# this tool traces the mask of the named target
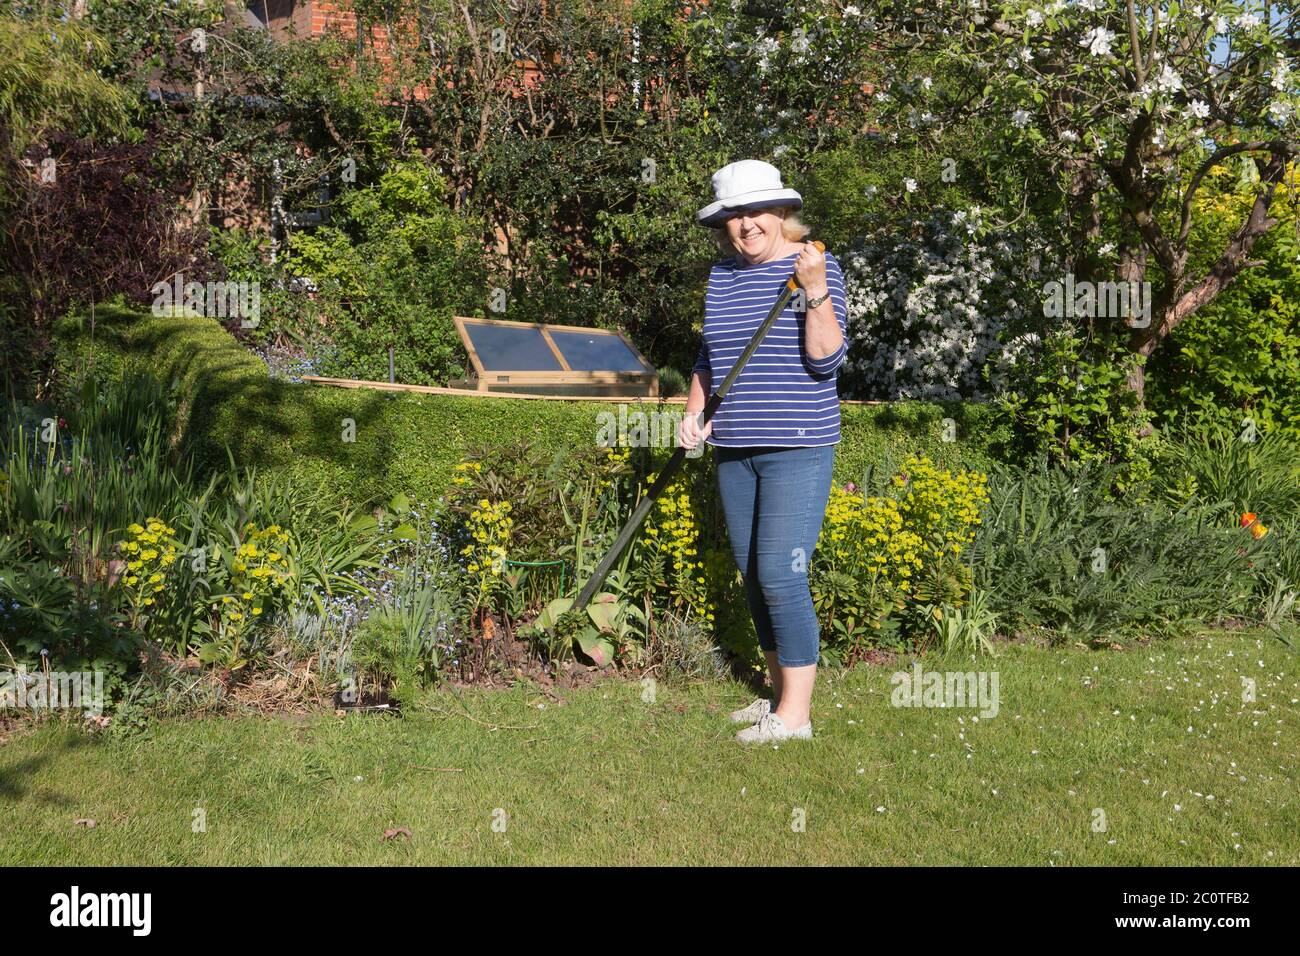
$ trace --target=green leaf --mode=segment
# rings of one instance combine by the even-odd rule
[[[613,662],[614,652],[614,645],[593,628],[585,628],[577,634],[578,643],[584,653],[600,667],[604,668]]]
[[[374,530],[379,525],[373,515],[365,514],[359,516],[348,525],[351,532],[357,533]]]
[[[596,596],[587,608],[587,615],[601,632],[610,633],[617,633],[617,625],[623,610],[613,594],[604,593]]]
[[[546,630],[553,629],[561,617],[571,609],[574,602],[573,598],[558,598],[549,602],[535,621],[535,626]]]

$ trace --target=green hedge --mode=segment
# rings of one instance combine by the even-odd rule
[[[213,320],[199,317],[157,317],[123,309],[99,308],[92,328],[86,316],[70,316],[55,328],[60,367],[66,381],[92,366],[101,375],[118,376],[128,369],[149,369],[165,380],[179,380],[183,399],[179,438],[205,468],[225,468],[228,448],[236,463],[322,481],[336,497],[362,503],[384,501],[400,491],[426,502],[446,491],[454,466],[474,447],[526,439],[557,451],[596,440],[600,412],[617,410],[615,403],[536,401],[383,392],[292,383],[270,377],[265,364]],[[835,472],[840,481],[857,479],[868,465],[890,465],[915,450],[947,464],[986,467],[993,420],[990,409],[970,404],[909,402],[878,406],[845,406]],[[943,442],[943,418],[956,421],[958,441]],[[356,442],[343,441],[344,418],[356,421]]]

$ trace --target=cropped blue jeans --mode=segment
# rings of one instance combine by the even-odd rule
[[[809,588],[808,569],[816,546],[829,497],[835,445],[816,447],[778,448],[730,448],[714,446],[720,495],[735,560],[745,583],[747,601],[762,650],[776,651],[780,667],[815,665],[819,659],[819,629]]]

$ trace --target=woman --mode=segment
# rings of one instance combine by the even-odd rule
[[[702,346],[693,371],[686,412],[677,435],[682,446],[693,449],[702,439],[714,447],[721,498],[729,535],[772,684],[772,701],[761,698],[731,715],[734,722],[754,724],[736,736],[743,743],[811,738],[810,704],[819,653],[819,630],[806,577],[828,502],[835,445],[839,440],[839,408],[835,376],[846,355],[844,283],[838,262],[803,239],[810,230],[797,219],[803,201],[796,191],[782,187],[779,170],[765,162],[744,159],[717,170],[712,179],[716,200],[697,213],[700,224],[713,228],[721,251],[733,254],[713,266],[708,285]],[[792,272],[804,294],[794,296],[732,386],[712,420],[700,430],[697,416],[768,313]]]

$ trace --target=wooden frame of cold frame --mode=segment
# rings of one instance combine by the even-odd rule
[[[659,388],[658,372],[621,331],[545,323],[534,323],[459,316],[452,317],[474,371],[463,380],[451,382],[452,386],[481,392],[502,391],[522,393],[658,397]],[[598,337],[619,343],[626,352],[619,355],[619,363],[637,368],[614,370],[572,367],[583,346],[591,346]],[[525,352],[532,350],[528,359],[516,358],[514,364],[533,367],[513,368],[509,359],[494,360],[481,337],[477,345],[471,330],[493,329],[513,330],[517,346]],[[524,335],[528,330],[534,330],[536,337]],[[479,345],[489,354],[480,356]]]

